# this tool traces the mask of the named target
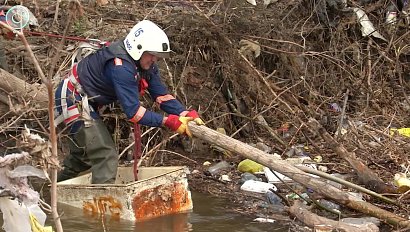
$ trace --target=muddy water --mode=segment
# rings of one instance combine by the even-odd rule
[[[255,218],[248,218],[236,213],[228,212],[227,209],[231,207],[228,201],[206,195],[197,193],[192,193],[194,208],[193,212],[166,216],[138,223],[134,223],[124,220],[119,221],[111,220],[109,217],[105,219],[97,218],[85,215],[82,210],[64,205],[59,205],[59,211],[63,210],[62,222],[64,231],[105,232],[103,231],[118,232],[128,231],[137,232],[183,232],[187,231],[200,232],[228,232],[232,231],[239,232],[249,232],[277,231],[281,232],[288,231],[288,227],[275,223],[260,223],[251,221]]]

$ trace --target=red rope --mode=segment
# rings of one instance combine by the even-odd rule
[[[138,178],[138,163],[141,158],[141,134],[140,125],[136,123],[134,123],[134,138],[135,142],[134,151],[134,163],[133,168],[134,174],[134,178],[137,182]]]
[[[88,39],[80,37],[70,36],[65,36],[54,34],[47,33],[43,32],[36,32],[32,31],[24,30],[24,33],[29,35],[38,36],[44,36],[58,38],[64,38],[68,40],[73,40],[77,41],[88,42],[93,41],[93,39]],[[96,39],[95,41],[97,41]]]

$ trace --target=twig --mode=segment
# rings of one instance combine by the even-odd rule
[[[329,180],[342,184],[346,186],[357,190],[375,197],[380,199],[388,203],[399,205],[396,201],[393,200],[375,192],[355,184],[342,179],[317,170],[310,168],[300,165],[302,166],[297,166],[297,168],[305,172],[316,175]]]
[[[125,152],[131,148],[135,143],[135,139],[131,144],[126,147],[119,155],[118,158],[119,159],[123,156]],[[150,128],[141,135],[141,137],[142,137],[151,131],[154,130],[155,127],[152,127]]]
[[[61,0],[57,0],[56,4],[55,13],[53,21],[53,24],[57,23],[58,25],[58,17],[59,11],[59,7]]]
[[[167,77],[169,87],[172,89],[173,89],[173,93],[175,97],[176,95],[176,88],[174,82],[173,76],[168,65],[166,61],[164,59],[164,63],[168,73],[169,77],[168,79]]]
[[[175,134],[171,136],[167,139],[165,139],[159,143],[149,151],[142,157],[141,158],[139,162],[138,167],[142,162],[143,160],[153,153],[157,151],[160,147],[171,139],[179,135],[177,132],[176,134]]]
[[[343,126],[343,121],[345,117],[345,111],[347,103],[349,91],[349,89],[347,89],[345,95],[344,101],[341,114],[339,124],[336,135],[335,137],[336,137],[340,136],[341,130]]]
[[[372,66],[371,53],[371,49],[372,41],[369,37],[367,48],[368,52],[368,71],[367,82],[369,90],[369,92],[372,92],[371,82],[372,70]]]
[[[401,195],[398,199],[399,203],[402,199],[407,199],[410,193],[410,190],[407,191]]]
[[[175,92],[174,93],[176,97],[177,95],[177,91],[178,87],[180,89],[183,96],[185,100],[185,105],[187,105],[187,97],[185,93],[184,94],[183,84],[186,78],[186,72],[185,72],[188,62],[190,55],[192,51],[192,46],[190,46],[187,56],[185,60],[184,66],[182,70],[180,79],[177,84],[175,88]]]
[[[378,133],[379,134],[389,138],[395,140],[395,141],[405,145],[409,144],[407,143],[401,139],[397,137],[393,136],[389,134],[387,134],[381,130],[375,128],[369,125],[365,124],[364,127],[368,129],[372,130]]]
[[[60,41],[57,48],[54,56],[51,62],[51,65],[48,74],[49,79],[50,77],[51,79],[54,74],[54,70],[57,62],[59,60],[60,52],[62,49],[65,42],[65,37],[67,34],[70,27],[73,16],[73,11],[70,11],[66,25],[65,29],[64,30],[63,37]],[[56,11],[56,15],[54,16],[58,16],[58,8],[59,2],[62,0],[58,0],[57,2]],[[57,18],[53,19],[56,20],[56,19]]]
[[[196,164],[198,164],[198,162],[183,155],[182,155],[179,153],[167,150],[158,150],[158,152],[165,152],[176,155],[191,161]]]

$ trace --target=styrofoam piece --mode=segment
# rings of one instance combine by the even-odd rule
[[[241,190],[245,191],[261,193],[265,193],[269,191],[269,189],[277,190],[276,186],[271,183],[268,183],[260,181],[251,180],[247,180],[241,187]]]
[[[292,181],[291,179],[282,174],[278,172],[274,171],[276,173],[274,174],[270,169],[271,168],[265,167],[263,168],[264,172],[264,173],[269,183],[281,183],[283,181]],[[278,176],[277,178],[275,175],[275,174]]]

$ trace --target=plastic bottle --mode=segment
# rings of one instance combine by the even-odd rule
[[[262,180],[251,173],[246,172],[241,175],[241,179],[239,183],[242,184],[249,180],[255,180],[257,181]]]
[[[218,173],[222,170],[230,168],[231,166],[228,162],[224,161],[222,161],[213,165],[208,168],[208,172],[212,175],[214,175]]]
[[[266,194],[266,198],[267,202],[274,205],[278,205],[282,203],[282,199],[273,192],[271,191],[267,191]]]
[[[330,201],[324,199],[320,199],[319,202],[321,205],[329,209],[332,209],[340,212],[340,205],[337,204]]]

